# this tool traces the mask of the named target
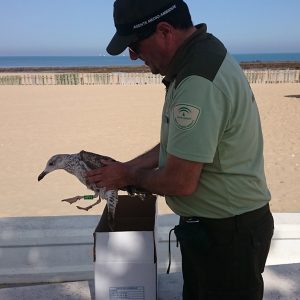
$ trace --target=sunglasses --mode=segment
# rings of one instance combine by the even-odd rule
[[[139,55],[141,51],[140,49],[141,47],[141,42],[146,39],[148,38],[155,33],[156,30],[152,30],[151,32],[144,33],[144,34],[139,36],[138,39],[130,44],[129,45],[128,47],[130,51],[137,55]]]

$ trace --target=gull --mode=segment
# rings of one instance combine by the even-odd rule
[[[114,231],[115,217],[115,212],[118,200],[118,190],[108,190],[104,187],[100,188],[95,185],[88,182],[86,177],[86,173],[91,170],[98,168],[103,167],[102,160],[116,161],[110,157],[88,152],[83,150],[75,154],[58,154],[53,156],[49,159],[43,172],[38,177],[38,181],[42,180],[49,173],[59,169],[62,169],[75,176],[89,189],[95,193],[92,197],[93,199],[98,197],[97,201],[91,205],[86,207],[77,206],[78,209],[82,209],[87,211],[101,202],[101,198],[107,200],[108,216],[108,224],[111,230]],[[129,186],[124,189],[131,195],[138,194],[142,200],[146,193],[137,191],[134,187]],[[71,198],[60,200],[72,204],[85,197],[83,196],[76,196]]]

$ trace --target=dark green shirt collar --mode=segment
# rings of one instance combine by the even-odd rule
[[[197,30],[189,37],[185,40],[183,44],[178,48],[168,67],[167,73],[162,82],[168,87],[169,85],[174,79],[178,73],[182,68],[186,59],[187,52],[189,51],[190,47],[193,43],[194,40],[199,38],[200,37],[205,37],[207,32],[207,28],[206,24],[202,23],[200,24],[195,26]]]

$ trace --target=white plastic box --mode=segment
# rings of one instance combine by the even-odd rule
[[[108,228],[107,223],[107,211],[105,210],[95,231],[95,292],[96,300],[153,300],[157,299],[157,265],[155,235],[156,203],[156,196],[147,196],[145,200],[141,200],[139,197],[125,196],[119,196],[119,200],[116,213],[116,218],[115,231],[111,232]]]

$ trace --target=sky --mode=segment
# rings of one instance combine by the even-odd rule
[[[0,0],[0,56],[55,55],[75,56],[80,55],[94,56],[106,54],[106,47],[115,32],[112,15],[113,11],[113,0]],[[207,23],[208,31],[221,39],[229,51],[233,53],[285,53],[300,52],[300,0],[254,0],[250,1],[240,0],[186,0],[190,10],[194,24]]]

